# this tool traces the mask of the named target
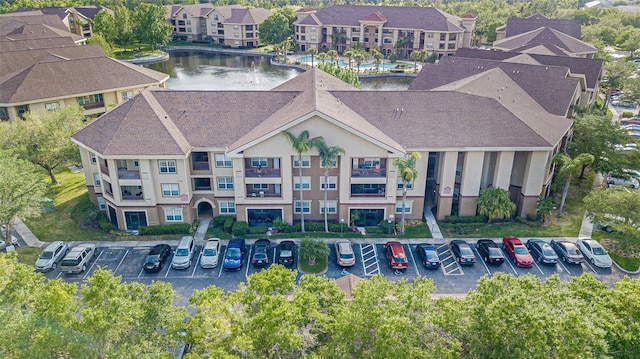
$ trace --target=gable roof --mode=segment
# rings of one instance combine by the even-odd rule
[[[443,57],[438,64],[426,64],[408,89],[413,90],[430,90],[454,83],[497,67],[503,70],[516,84],[549,113],[565,117],[573,103],[573,99],[579,84],[578,80],[571,78],[566,78],[570,68],[558,66],[542,66],[523,63],[498,61],[474,58],[452,57]]]
[[[70,32],[64,25],[56,15],[38,15],[10,16],[6,15],[0,15],[0,36],[9,39],[15,40],[38,39],[44,39],[66,37],[73,39],[76,43],[85,42],[85,38]]]
[[[385,27],[404,29],[420,29],[428,31],[445,31],[460,32],[464,31],[461,18],[444,12],[432,7],[411,7],[389,6],[359,5],[335,5],[330,7],[320,10],[314,14],[318,20],[322,25],[328,25],[358,27],[360,25],[359,21],[373,14],[379,13],[386,21]],[[309,17],[305,17],[304,19],[296,21],[295,24],[308,24],[303,22]]]
[[[22,40],[12,39],[5,36],[0,36],[0,48],[2,52],[38,49],[46,49],[62,47],[79,47],[70,37],[66,37],[47,39],[24,39]]]
[[[362,18],[358,21],[368,21],[381,22],[385,22],[388,20],[387,19],[383,14],[378,11],[374,13],[373,13]]]
[[[223,23],[236,24],[261,24],[267,17],[271,16],[272,12],[263,8],[255,8],[251,9],[231,9],[231,16]]]
[[[104,53],[99,45],[74,46],[68,47],[64,47],[37,49],[19,49],[11,51],[6,51],[3,47],[3,51],[0,51],[0,78],[6,75],[23,69],[33,64],[57,61],[69,59],[104,57]],[[4,45],[3,42],[0,46]]]
[[[550,19],[540,14],[536,14],[526,18],[508,18],[505,28],[506,32],[506,37],[511,37],[543,27],[551,28],[566,34],[577,39],[581,39],[581,26],[571,19]]]
[[[493,47],[496,49],[504,51],[522,51],[525,47],[529,47],[533,45],[554,45],[561,49],[565,50],[569,53],[574,55],[589,54],[597,53],[597,49],[593,46],[566,34],[554,29],[546,27],[540,27],[540,28],[521,34],[495,41]]]
[[[595,89],[598,85],[598,82],[603,71],[604,61],[601,59],[574,57],[564,57],[552,55],[534,54],[527,54],[533,59],[542,65],[557,66],[568,66],[572,74],[583,74],[585,78],[587,88]],[[478,58],[490,60],[505,60],[521,55],[517,52],[489,51],[485,50],[466,48],[461,48],[456,51],[456,58],[468,57],[469,58]]]

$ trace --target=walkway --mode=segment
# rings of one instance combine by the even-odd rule
[[[424,211],[426,222],[427,223],[433,239],[442,239],[444,238],[437,223],[430,206],[429,207],[425,207]]]

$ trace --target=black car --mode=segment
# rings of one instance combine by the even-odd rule
[[[251,259],[252,264],[256,266],[264,266],[268,265],[270,261],[269,258],[270,245],[270,241],[266,239],[260,239],[255,242],[253,249],[253,253]]]
[[[558,262],[558,257],[556,253],[550,244],[546,242],[541,239],[529,239],[526,244],[533,258],[539,263],[550,264],[554,264]]]
[[[488,239],[479,239],[476,246],[479,254],[484,260],[487,263],[496,264],[500,264],[504,262],[505,258],[502,251],[497,243],[492,240]]]
[[[280,243],[277,247],[276,254],[276,258],[277,263],[289,267],[294,265],[295,261],[295,243],[289,240],[285,240]]]
[[[151,248],[151,249],[147,256],[143,265],[143,269],[150,272],[159,271],[162,269],[165,262],[169,256],[171,252],[171,247],[166,244],[159,244]]]
[[[426,244],[420,244],[416,246],[416,250],[421,261],[424,267],[429,268],[438,268],[441,263],[440,259],[434,246]]]
[[[460,264],[465,265],[472,265],[476,262],[476,258],[471,247],[468,243],[463,240],[454,240],[450,242],[450,247],[453,254],[456,259]]]

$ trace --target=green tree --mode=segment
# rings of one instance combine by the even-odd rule
[[[407,186],[412,183],[416,180],[418,176],[418,172],[416,168],[416,161],[422,157],[418,152],[414,152],[409,155],[402,158],[397,158],[393,161],[393,165],[397,168],[401,178],[402,182],[402,208],[401,225],[400,234],[405,234],[406,195],[407,197]]]
[[[321,64],[324,64],[327,57],[327,54],[324,52],[320,52],[319,54],[318,52],[317,59],[323,63]]]
[[[327,55],[330,59],[331,62],[334,62],[334,60],[338,60],[339,58],[338,52],[335,50],[329,50],[327,53]]]
[[[357,68],[357,72],[360,73],[360,68],[361,64],[365,59],[366,58],[365,53],[361,51],[357,51],[353,56],[353,57],[356,62]]]
[[[588,216],[593,222],[605,222],[613,229],[617,231],[624,232],[627,237],[640,238],[640,234],[637,229],[640,228],[640,193],[636,190],[631,190],[614,186],[604,189],[596,189],[587,194],[583,199]]]
[[[355,54],[355,51],[351,49],[344,51],[344,56],[346,56],[348,60],[348,68],[351,69],[352,69],[352,58]]]
[[[309,265],[316,265],[318,257],[325,257],[330,254],[330,250],[326,242],[315,239],[307,238],[303,238],[300,243],[299,254],[300,258],[307,261]]]
[[[609,353],[611,357],[623,359],[631,359],[640,357],[640,325],[640,302],[637,297],[637,293],[640,293],[640,280],[626,276],[615,284],[615,290],[606,291],[602,304],[609,310],[616,315],[617,320],[616,325],[607,330],[607,342],[609,346]]]
[[[131,44],[134,38],[133,30],[135,25],[131,18],[131,11],[126,8],[122,6],[117,6],[114,11],[113,34],[113,41],[118,45],[125,51],[127,50],[127,46]]]
[[[0,139],[0,146],[21,158],[41,167],[46,170],[53,184],[57,184],[54,170],[60,166],[78,160],[79,154],[77,147],[70,139],[71,135],[83,126],[84,112],[80,106],[72,105],[49,111],[45,111],[26,114],[26,121],[17,121],[1,124],[0,127],[5,134],[4,139]]]
[[[35,172],[33,166],[27,162],[16,158],[4,151],[0,150],[0,222],[6,229],[6,234],[4,239],[9,246],[11,243],[11,236],[13,225],[20,216],[25,218],[39,216],[42,205],[42,201],[45,197],[46,189],[39,174]]]
[[[423,50],[419,51],[415,51],[411,52],[410,56],[410,60],[414,61],[414,71],[417,72],[417,61],[419,61],[422,63],[423,63],[426,56],[426,50]]]
[[[152,50],[155,50],[156,43],[157,44],[165,45],[170,39],[174,28],[166,22],[167,8],[161,5],[155,5],[147,3],[143,3],[136,7],[133,13],[133,21],[135,25],[134,29],[135,37],[141,42],[151,45]]]
[[[329,232],[328,225],[328,191],[329,167],[333,166],[337,161],[338,156],[345,153],[345,151],[342,147],[338,146],[327,146],[326,143],[322,142],[317,147],[321,161],[321,165],[324,169],[324,182],[323,186],[324,192],[324,210],[323,210],[325,226],[325,232],[328,233]]]
[[[490,222],[495,219],[502,218],[510,218],[514,213],[516,209],[516,204],[511,201],[509,196],[509,192],[501,188],[495,187],[488,187],[480,190],[477,200],[478,214],[487,216]]]
[[[382,63],[384,58],[384,54],[374,49],[373,52],[374,61],[376,70],[376,73],[380,72],[379,71],[380,64]]]
[[[630,63],[622,61],[610,62],[612,63],[605,64],[605,70],[607,78],[606,87],[608,90],[619,89],[623,89],[626,87],[628,80],[632,74],[636,72],[634,65]],[[607,106],[610,101],[611,95],[610,91],[608,91],[606,96],[605,101],[603,108],[603,113],[606,113]]]
[[[314,59],[316,54],[318,53],[318,49],[314,48],[310,48],[305,52],[310,55],[311,55],[311,66],[313,69],[314,65]]]
[[[293,28],[289,24],[287,17],[280,11],[277,11],[264,20],[260,27],[259,37],[262,43],[271,45],[280,44],[293,35]]]
[[[588,153],[582,153],[572,158],[563,153],[558,153],[553,158],[553,162],[559,165],[558,172],[558,176],[564,177],[565,181],[562,196],[557,216],[559,219],[562,215],[565,202],[569,189],[573,174],[584,165],[590,164],[594,162],[594,156]]]
[[[301,221],[301,230],[303,234],[305,232],[304,211],[302,204],[304,200],[303,194],[302,177],[302,154],[307,153],[313,148],[324,142],[324,138],[320,136],[311,138],[309,133],[307,130],[303,130],[297,137],[288,131],[281,132],[289,142],[294,150],[298,155],[298,169],[299,189],[299,194]]]
[[[113,57],[113,50],[111,46],[107,40],[106,41],[105,37],[97,33],[95,33],[87,40],[87,44],[95,44],[99,45],[105,54],[106,56]]]
[[[541,195],[536,203],[536,209],[540,216],[540,224],[547,224],[551,214],[555,206],[555,201],[551,198],[545,197]]]
[[[110,13],[105,10],[100,10],[96,15],[92,21],[92,26],[94,35],[96,34],[100,35],[109,43],[115,43],[115,19]]]

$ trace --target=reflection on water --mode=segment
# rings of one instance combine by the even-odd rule
[[[253,56],[242,56],[184,51],[185,52],[171,52],[169,60],[159,63],[147,64],[143,66],[171,75],[167,83],[168,88],[178,90],[269,90],[297,76],[302,71],[292,68],[272,67],[267,57]],[[369,90],[406,90],[411,82],[412,78],[369,78],[361,79],[362,89]]]

